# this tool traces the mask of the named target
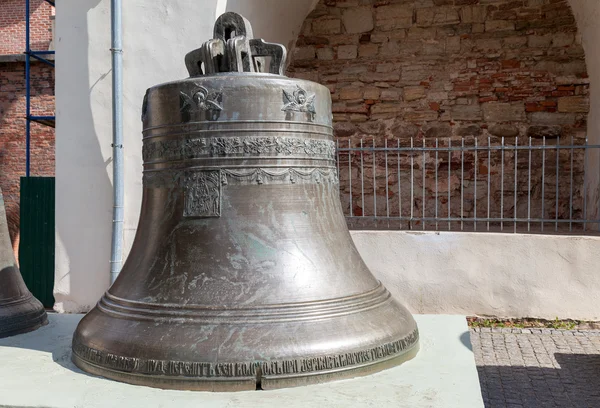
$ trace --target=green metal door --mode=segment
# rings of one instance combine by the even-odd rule
[[[54,303],[53,291],[55,264],[55,177],[22,177],[20,193],[20,232],[19,255],[19,267],[24,280],[32,294],[46,307],[52,307]]]

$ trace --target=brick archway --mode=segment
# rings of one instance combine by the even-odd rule
[[[305,21],[288,71],[290,75],[316,81],[328,86],[332,93],[336,137],[390,139],[477,138],[482,143],[499,142],[502,137],[508,143],[514,143],[515,138],[554,142],[560,137],[563,144],[573,138],[575,144],[584,144],[588,129],[590,91],[588,73],[581,33],[568,1],[524,0],[437,0],[429,1],[321,0]],[[584,157],[576,156],[576,183],[583,184]],[[581,213],[585,198],[580,190],[573,206]],[[579,4],[579,13],[586,5],[578,0],[570,1]],[[588,187],[588,200],[595,189]]]

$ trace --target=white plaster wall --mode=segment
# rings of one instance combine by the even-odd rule
[[[56,22],[56,104],[57,125],[56,134],[56,257],[55,310],[70,312],[87,311],[109,286],[109,265],[112,215],[111,114],[110,0],[58,0]],[[211,37],[215,17],[226,11],[236,11],[246,16],[253,24],[255,35],[268,41],[288,44],[295,39],[307,14],[316,5],[316,0],[163,0],[158,1],[128,0],[123,2],[124,59],[124,125],[125,189],[124,256],[128,254],[137,226],[141,200],[141,105],[146,89],[158,83],[187,77],[183,56]]]
[[[593,237],[442,232],[353,231],[352,236],[363,258],[371,270],[386,286],[395,297],[400,300],[414,313],[489,315],[505,317],[566,318],[600,320],[600,273],[600,237]]]
[[[108,2],[97,0],[58,0],[57,5],[59,11],[56,18],[55,48],[57,53],[56,66],[56,266],[55,293],[57,309],[75,312],[85,310],[96,301],[109,282],[107,269],[110,249],[111,199],[112,195],[110,178],[111,136],[110,39]]]
[[[569,0],[578,26],[586,56],[587,69],[590,81],[590,113],[588,117],[588,143],[600,145],[600,49],[598,45],[600,38],[600,0]],[[588,159],[587,174],[587,191],[588,219],[600,219],[600,149],[593,149],[594,151]]]

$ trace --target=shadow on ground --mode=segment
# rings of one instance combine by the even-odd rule
[[[582,408],[586,407],[595,408],[600,407],[600,355],[555,353],[554,356],[561,369],[517,366],[477,366],[485,408],[516,407],[528,408],[549,407],[570,407]]]
[[[465,347],[471,351],[473,351],[473,349],[470,338],[470,334],[469,331],[465,331],[459,338],[461,342]]]
[[[0,347],[10,347],[34,350],[51,354],[54,362],[74,372],[81,374],[88,375],[73,364],[71,360],[71,346],[72,336],[79,322],[83,316],[82,314],[62,314],[60,317],[60,328],[55,313],[48,313],[49,324],[38,329],[32,332],[6,338],[0,339]]]

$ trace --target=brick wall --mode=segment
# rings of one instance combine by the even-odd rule
[[[20,177],[25,175],[26,102],[25,97],[25,62],[0,62],[0,175],[0,186],[4,194],[10,235],[15,247],[18,243],[19,219],[19,199]],[[0,55],[21,54],[25,51],[25,0],[3,0],[0,4]],[[32,176],[54,176],[54,129],[32,122],[31,129],[31,163],[30,170]],[[54,69],[42,63],[33,62],[31,68],[31,106],[33,115],[54,115]],[[31,47],[35,50],[47,50],[51,39],[50,27],[51,23],[50,17],[53,13],[52,6],[41,0],[30,0],[32,16],[31,21]]]
[[[467,144],[499,144],[504,136],[506,144],[527,143],[530,136],[536,145],[546,135],[546,144],[554,144],[560,135],[561,144],[569,143],[572,136],[577,144],[584,139],[589,105],[589,84],[584,54],[574,18],[567,0],[322,0],[306,20],[293,53],[288,75],[315,81],[326,85],[332,92],[335,134],[339,138],[350,138],[353,145],[361,138],[375,139],[376,145],[383,146],[385,138],[407,146],[411,137],[416,146],[433,146],[435,137],[442,138],[439,145],[447,145],[450,138],[456,147],[464,137]],[[566,152],[560,156],[559,209],[552,207],[557,192],[550,180],[556,169],[554,157],[546,156],[548,184],[544,199],[540,197],[541,172],[541,155],[533,155],[532,188],[528,187],[527,172],[529,164],[525,153],[518,160],[519,216],[523,216],[523,197],[532,194],[535,201],[533,211],[538,211],[543,200],[548,200],[546,216],[568,216],[568,169],[570,158]],[[433,216],[435,182],[433,178],[436,170],[443,181],[448,177],[448,168],[460,169],[459,154],[436,160],[428,153],[424,169],[417,163],[414,170],[426,172],[426,195],[415,198],[412,210],[427,206],[427,216]],[[465,216],[473,216],[474,204],[472,187],[477,167],[477,180],[483,189],[487,181],[487,152],[481,152],[476,163],[473,154],[466,154],[464,190],[465,194]],[[384,160],[382,156],[375,159],[377,207],[379,215],[386,212]],[[372,169],[367,168],[365,176],[367,197],[364,209],[358,195],[353,195],[353,214],[373,214]],[[580,215],[582,203],[581,190],[583,162],[580,154],[575,153],[574,217]],[[409,182],[390,175],[387,196],[393,213],[398,214],[398,184]],[[512,216],[514,196],[511,192],[514,178],[509,173],[505,179],[505,211]],[[343,201],[347,212],[350,205],[348,197],[348,171],[340,174]],[[499,180],[494,179],[491,193],[493,212],[499,209]],[[478,194],[477,211],[480,216],[486,213],[486,188]],[[499,175],[500,155],[494,154],[490,161],[493,175]],[[461,182],[452,178],[452,200],[460,194]],[[354,192],[358,191],[361,175],[357,166],[353,176]],[[456,216],[461,203],[452,201],[451,213]],[[446,209],[447,198],[439,199],[436,205]],[[420,174],[415,174],[417,191],[421,190]],[[410,213],[410,205],[406,200],[403,215]],[[448,187],[437,185],[446,198]],[[408,160],[401,160],[401,169],[407,170]],[[367,167],[371,166],[370,157],[364,157]],[[352,159],[354,166],[359,158],[355,155]],[[511,163],[512,153],[505,157]]]
[[[0,3],[0,55],[24,53],[25,48],[25,0],[2,0]],[[52,36],[50,31],[51,27],[51,17],[54,12],[54,8],[49,4],[43,0],[30,0],[30,24],[31,36],[30,45],[33,50],[47,50],[51,40]]]

